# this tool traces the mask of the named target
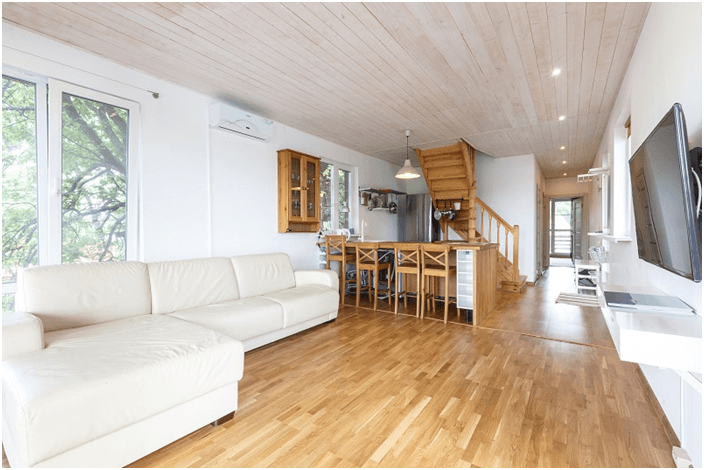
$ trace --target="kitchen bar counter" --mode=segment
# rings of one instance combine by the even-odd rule
[[[480,325],[483,319],[487,317],[496,307],[498,300],[498,289],[497,256],[498,244],[484,242],[480,243],[461,241],[450,241],[446,242],[418,242],[419,245],[429,245],[446,244],[451,246],[453,251],[474,250],[474,294],[473,325]],[[366,242],[378,243],[380,249],[393,250],[396,244],[401,242],[382,240],[364,240]],[[348,253],[354,254],[356,244],[362,241],[358,239],[352,238],[347,242]],[[456,276],[452,276],[450,280],[450,297],[456,297]],[[408,276],[409,280],[408,290],[414,292],[416,288],[414,276]],[[439,278],[439,292],[443,292],[445,279]],[[452,256],[452,264],[456,264],[456,257]],[[325,247],[325,242],[321,241],[317,244]],[[416,242],[403,242],[407,244]]]

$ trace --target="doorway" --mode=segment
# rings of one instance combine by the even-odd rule
[[[550,220],[549,241],[550,265],[570,266],[574,265],[574,259],[582,259],[582,239],[583,197],[571,197],[569,198],[551,198],[550,203],[549,222]]]

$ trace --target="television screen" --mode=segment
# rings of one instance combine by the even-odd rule
[[[677,102],[629,160],[635,215],[638,254],[641,259],[697,282],[701,281],[701,233],[694,208],[695,204],[685,120],[681,107]]]

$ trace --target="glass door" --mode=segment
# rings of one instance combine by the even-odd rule
[[[572,258],[572,203],[570,199],[566,200],[551,199],[550,228],[550,256],[558,258]]]
[[[301,206],[302,202],[302,173],[303,161],[302,157],[299,156],[295,155],[291,155],[290,164],[291,171],[290,190],[291,194],[290,201],[291,206],[290,211],[292,220],[302,220],[302,210]]]
[[[317,214],[318,208],[315,202],[316,200],[316,193],[319,191],[317,182],[318,180],[318,161],[307,159],[305,160],[306,170],[306,184],[305,188],[306,194],[305,202],[306,206],[306,215],[305,219],[308,221],[314,221],[318,219]]]
[[[572,241],[571,256],[573,263],[575,259],[582,259],[582,198],[574,198],[571,202],[572,207],[571,210],[573,232],[572,233]]]

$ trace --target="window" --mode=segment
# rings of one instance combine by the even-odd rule
[[[3,76],[3,104],[2,197],[3,255],[2,259],[3,277],[3,312],[14,310],[14,295],[18,268],[37,265],[39,256],[38,235],[37,158],[37,108],[38,86],[34,83]]]
[[[62,262],[126,260],[126,239],[127,134],[128,110],[123,108],[62,92],[61,139],[61,170]]]
[[[137,154],[136,145],[138,105],[134,102],[53,80],[45,81],[14,72],[3,76],[3,312],[13,310],[18,268],[31,266],[64,263],[137,259],[137,165],[132,161]]]
[[[339,210],[339,228],[350,229],[350,204],[351,172],[343,169],[338,169],[338,199],[341,210]]]
[[[614,131],[614,152],[613,169],[612,173],[613,177],[613,218],[612,223],[613,231],[613,235],[620,236],[629,237],[631,233],[632,211],[633,211],[630,175],[628,162],[631,157],[631,120],[629,116],[624,126],[618,125]]]
[[[354,175],[353,169],[344,165],[338,163],[332,162],[321,161],[320,170],[321,212],[321,228],[323,231],[330,232],[340,229],[347,229],[351,228],[351,217],[353,206],[352,202],[353,194],[352,188],[354,187],[353,179]]]

